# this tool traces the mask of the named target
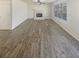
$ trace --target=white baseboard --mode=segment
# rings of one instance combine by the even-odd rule
[[[15,26],[14,27],[13,25],[11,30],[13,30],[25,21],[28,19],[25,20],[21,22]]]
[[[78,41],[79,41],[79,36],[76,35],[76,32],[75,34],[69,26],[69,28],[65,28],[63,25],[59,25],[61,24],[56,21],[56,20],[52,20],[55,22],[63,29],[68,33],[74,38]]]

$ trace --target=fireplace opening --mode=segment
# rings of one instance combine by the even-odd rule
[[[36,13],[36,17],[43,17],[42,13]]]

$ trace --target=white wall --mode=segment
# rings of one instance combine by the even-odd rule
[[[10,10],[11,4],[10,6],[11,2],[10,4],[11,0],[0,0],[0,30],[4,30],[11,29],[11,8]]]
[[[16,28],[16,27],[26,20],[28,18],[27,14],[28,16],[27,11],[28,13],[27,8],[27,3],[25,1],[21,0],[12,0],[12,29]]]
[[[33,4],[32,0],[25,0],[25,1],[28,5],[27,9],[28,13],[27,11],[28,14],[28,18],[31,18],[29,19],[33,18]]]
[[[66,0],[67,2],[67,21],[65,21],[62,19],[58,18],[54,16],[54,4],[57,3],[65,1],[63,0],[59,0],[55,1],[52,5],[52,19],[57,23],[69,33],[78,40],[79,40],[79,0]]]

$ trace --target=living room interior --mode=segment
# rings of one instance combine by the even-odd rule
[[[3,58],[78,58],[79,56],[79,29],[78,24],[79,26],[79,0],[0,0],[0,57]]]

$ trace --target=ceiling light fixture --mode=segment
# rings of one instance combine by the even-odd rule
[[[46,4],[43,2],[46,0],[34,0],[32,1],[40,5],[42,4]]]

